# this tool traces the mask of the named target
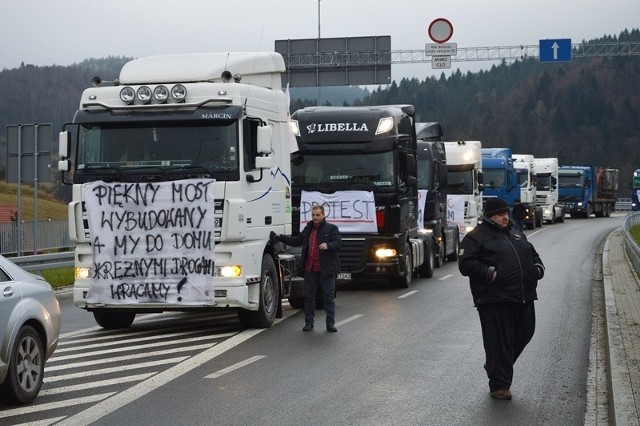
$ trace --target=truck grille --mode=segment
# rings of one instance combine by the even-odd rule
[[[344,272],[356,271],[362,269],[367,258],[368,253],[365,248],[367,245],[368,237],[342,237],[342,247],[339,254],[340,258],[340,270]]]

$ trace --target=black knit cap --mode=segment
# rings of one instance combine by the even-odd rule
[[[484,215],[488,217],[510,211],[507,203],[502,199],[497,197],[486,199],[484,207]]]

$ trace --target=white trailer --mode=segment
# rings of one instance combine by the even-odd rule
[[[290,173],[290,140],[287,98],[281,87],[281,73],[285,71],[284,59],[276,52],[222,53],[152,56],[125,63],[117,81],[106,83],[94,78],[94,86],[83,91],[78,112],[60,135],[60,168],[64,182],[73,185],[73,198],[69,206],[70,235],[76,242],[74,304],[93,313],[98,324],[106,328],[128,328],[137,313],[235,308],[244,327],[269,327],[281,312],[283,286],[277,257],[270,241],[270,232],[291,234]]]
[[[483,207],[482,200],[482,157],[481,150],[482,146],[480,141],[458,141],[454,142],[445,142],[445,148],[447,161],[448,179],[447,193],[448,197],[448,224],[457,224],[459,229],[459,236],[460,240],[477,225],[482,216]],[[451,210],[456,206],[463,211],[463,218],[455,217],[455,211]]]
[[[558,179],[559,167],[557,158],[534,158],[534,168],[536,175],[537,186],[536,189],[536,204],[542,208],[543,217],[544,223],[564,222],[564,209],[559,203],[559,194]]]

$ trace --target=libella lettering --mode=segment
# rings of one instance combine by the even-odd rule
[[[129,327],[137,313],[179,310],[206,310],[222,307],[237,308],[241,323],[247,327],[269,327],[280,312],[284,288],[269,233],[291,233],[290,205],[288,101],[281,87],[281,74],[286,69],[279,53],[252,53],[219,53],[148,57],[128,62],[122,69],[118,80],[106,83],[94,78],[94,86],[85,90],[72,122],[65,125],[60,135],[60,169],[65,183],[73,185],[73,199],[69,206],[70,235],[76,242],[74,304],[93,313],[97,323],[106,328]]]

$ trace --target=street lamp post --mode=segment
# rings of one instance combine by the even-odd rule
[[[318,0],[318,39],[322,38],[321,37],[321,33],[320,18],[320,4],[321,0]]]

